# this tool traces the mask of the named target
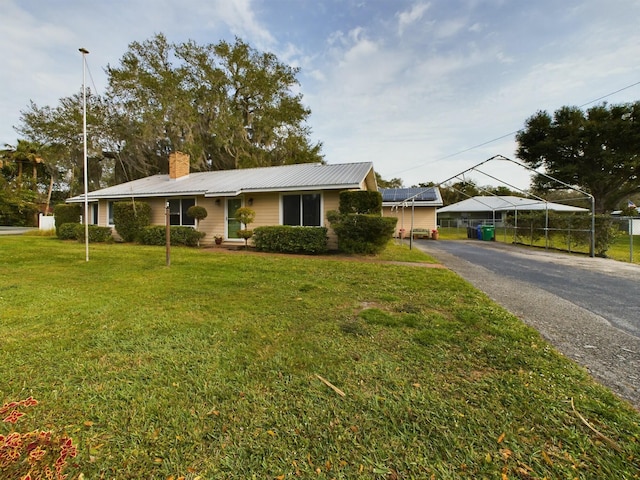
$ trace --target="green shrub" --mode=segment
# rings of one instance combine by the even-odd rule
[[[78,223],[64,223],[56,226],[57,237],[62,240],[76,240],[76,227],[81,226],[82,228],[82,224]],[[56,222],[57,224],[57,217]]]
[[[59,226],[58,238],[64,240],[77,240],[81,242],[85,242],[85,225],[81,223],[66,223]],[[112,239],[112,229],[109,227],[103,227],[95,225],[88,225],[89,237],[89,243],[101,243],[109,241]]]
[[[392,239],[397,221],[397,217],[382,217],[378,215],[371,215],[349,214],[344,215],[334,211],[330,211],[327,215],[334,231],[338,237],[339,249],[347,253],[364,254],[376,254],[383,250],[391,239]]]
[[[112,240],[112,229],[109,227],[104,227],[96,225],[88,225],[89,241],[91,243],[103,243]],[[75,233],[75,237],[78,241],[83,242],[85,241],[85,226],[82,224],[76,224]]]
[[[59,204],[54,207],[54,212],[56,235],[60,236],[60,226],[67,224],[79,224],[82,213],[82,205],[78,204]]]
[[[123,201],[114,203],[113,219],[115,228],[122,239],[126,242],[131,242],[136,240],[141,230],[151,223],[151,207],[144,202]]]
[[[188,246],[194,247],[198,245],[199,240],[205,236],[205,232],[200,232],[190,227],[182,226],[172,226],[170,229],[170,239],[171,245]],[[158,245],[156,246],[166,245],[166,226],[145,226],[139,233],[138,239],[142,244],[149,245]]]
[[[196,219],[198,221],[205,219],[208,215],[207,211],[204,207],[200,206],[194,205],[190,207],[189,207],[186,212],[188,217]]]
[[[340,194],[339,212],[342,214],[380,214],[382,210],[382,197],[379,191],[365,191],[360,190],[356,191],[342,191]]]
[[[282,253],[313,254],[321,254],[327,252],[327,228],[323,227],[278,226],[264,226],[253,229],[253,241],[257,250],[269,252]]]

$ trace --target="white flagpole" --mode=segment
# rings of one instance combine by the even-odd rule
[[[89,262],[89,241],[88,224],[89,220],[88,209],[88,170],[87,147],[87,135],[86,112],[86,55],[90,52],[84,48],[80,48],[79,50],[82,54],[83,66],[83,125],[84,161],[83,165],[84,169],[84,214],[85,236],[85,241],[86,261]]]

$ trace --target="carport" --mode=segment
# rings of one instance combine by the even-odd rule
[[[523,194],[526,198],[511,196],[500,196],[480,187],[478,188],[488,195],[477,197],[470,197],[462,202],[438,209],[438,213],[455,211],[462,203],[464,208],[470,209],[458,211],[491,211],[493,216],[493,225],[495,225],[495,212],[514,212],[516,229],[517,225],[518,211],[545,211],[545,242],[548,246],[549,236],[549,211],[581,212],[589,212],[588,209],[554,202],[550,202],[543,198],[521,189],[508,182],[488,173],[480,168],[492,162],[497,162],[501,161],[508,162],[528,171],[534,172],[569,190],[575,191],[578,196],[567,201],[589,200],[591,205],[590,214],[591,218],[590,239],[590,256],[595,257],[595,201],[592,195],[546,174],[538,171],[516,161],[500,155],[496,155],[441,182],[437,186],[439,187],[448,182],[455,180],[464,182],[466,174],[473,172],[479,173]],[[463,192],[458,192],[468,196]]]

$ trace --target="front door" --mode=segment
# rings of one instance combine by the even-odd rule
[[[235,217],[235,213],[242,205],[242,200],[238,198],[228,198],[227,201],[227,239],[239,239],[238,231],[242,228],[241,224]]]

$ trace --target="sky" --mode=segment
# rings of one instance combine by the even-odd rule
[[[400,178],[405,186],[456,179],[472,180],[481,185],[503,185],[526,190],[532,173],[510,161],[487,160],[499,154],[517,162],[515,134],[538,110],[552,113],[564,105],[587,107],[604,102],[614,104],[640,101],[640,0],[147,0],[0,0],[0,52],[3,60],[0,78],[0,144],[15,145],[20,137],[14,129],[20,122],[20,112],[28,109],[32,100],[38,107],[58,105],[60,99],[81,91],[83,66],[80,48],[89,49],[87,85],[99,94],[106,92],[106,65],[116,66],[133,41],[142,42],[162,32],[170,42],[181,43],[191,39],[201,46],[238,37],[259,50],[272,52],[284,63],[298,68],[299,92],[310,111],[311,142],[322,142],[326,163],[373,162],[375,170],[385,179]]]

